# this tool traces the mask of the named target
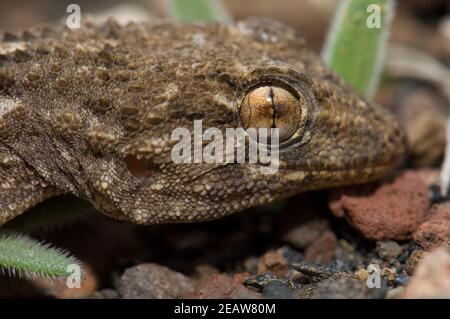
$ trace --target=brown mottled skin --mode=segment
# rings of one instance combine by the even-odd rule
[[[57,194],[70,193],[90,201],[101,211],[108,215],[142,224],[203,221],[217,218],[303,191],[367,182],[381,177],[398,164],[405,150],[404,136],[394,118],[380,107],[369,103],[357,95],[314,54],[305,48],[304,40],[291,29],[271,20],[251,19],[233,25],[209,24],[184,24],[165,21],[121,27],[112,20],[101,26],[86,24],[79,30],[38,28],[18,38],[6,36],[0,44],[0,224],[5,223],[44,199]],[[251,88],[264,85],[286,88],[301,100],[301,114],[296,132],[280,148],[280,170],[275,174],[261,174],[259,164],[174,164],[170,156],[172,130],[177,127],[192,128],[194,119],[203,119],[203,129],[214,126],[221,129],[241,126],[240,108],[244,98]]]

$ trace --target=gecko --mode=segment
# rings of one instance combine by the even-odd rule
[[[405,135],[395,118],[385,109],[360,97],[314,53],[308,49],[304,39],[297,31],[274,20],[263,18],[250,18],[226,25],[214,22],[190,23],[164,20],[120,25],[112,19],[100,24],[85,21],[80,29],[40,26],[16,35],[5,32],[0,45],[0,226],[49,197],[69,193],[89,201],[101,212],[111,217],[140,224],[200,222],[220,218],[253,206],[264,204],[301,192],[364,183],[381,178],[399,165],[406,151]],[[260,163],[174,163],[171,158],[171,132],[177,127],[191,128],[195,120],[201,120],[205,128],[270,127],[280,128],[278,172],[271,174],[261,174]]]

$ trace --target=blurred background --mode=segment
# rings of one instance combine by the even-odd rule
[[[391,45],[387,59],[387,65],[382,84],[375,99],[398,115],[406,129],[411,148],[411,165],[416,167],[434,165],[438,164],[442,158],[445,141],[445,121],[450,93],[450,74],[448,68],[450,64],[450,2],[446,0],[398,0],[396,13],[391,34]],[[321,51],[338,0],[224,0],[219,2],[231,18],[236,20],[251,16],[265,16],[275,18],[297,29],[306,39],[309,46],[317,52]],[[13,1],[0,0],[0,30],[17,32],[37,24],[61,21],[67,17],[66,8],[72,1],[51,0]],[[80,0],[76,2],[81,8],[82,19],[89,17],[100,22],[109,16],[113,16],[123,23],[150,19],[171,17],[170,0],[134,0],[130,1],[112,0],[89,1]]]
[[[122,19],[138,20],[146,17],[165,17],[170,16],[167,0],[108,0],[92,1],[86,0],[70,1],[52,0],[14,1],[0,0],[0,30],[16,31],[44,22],[53,22],[62,17],[66,17],[66,7],[73,2],[81,6],[82,14],[89,14],[100,17],[115,15]],[[301,31],[309,42],[311,46],[317,49],[321,47],[332,15],[339,0],[285,0],[281,1],[273,0],[223,0],[224,5],[229,11],[233,18],[239,19],[251,16],[265,16],[275,18]],[[450,2],[446,0],[399,0],[396,20],[393,29],[393,40],[410,44],[429,51],[441,58],[449,58],[450,54],[449,27],[449,19]]]

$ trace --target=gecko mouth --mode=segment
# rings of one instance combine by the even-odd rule
[[[279,169],[287,175],[294,175],[298,172],[311,175],[320,174],[348,174],[350,178],[356,176],[372,171],[376,172],[381,171],[387,171],[399,165],[404,158],[407,149],[407,145],[405,136],[401,134],[392,139],[391,143],[382,145],[373,145],[373,149],[379,150],[368,154],[363,154],[358,156],[349,155],[330,157],[312,158],[308,159],[302,158],[299,159],[291,158],[280,161]]]
[[[288,164],[284,165],[280,164],[280,171],[285,172],[288,174],[299,171],[303,172],[314,173],[327,173],[354,172],[358,172],[368,170],[388,169],[397,165],[401,160],[403,156],[394,156],[388,159],[381,161],[357,161],[352,160],[348,161],[339,161],[335,163],[331,164],[321,163],[314,163],[306,162],[302,163]]]
[[[355,157],[346,157],[324,158],[317,160],[301,159],[295,160],[289,159],[289,161],[283,160],[279,161],[279,167],[280,171],[291,172],[295,171],[312,172],[337,172],[354,171],[356,172],[369,169],[389,168],[395,166],[401,162],[404,156],[405,151],[405,147],[398,147],[397,149],[380,154],[374,157],[363,156]]]
[[[327,188],[352,184],[360,184],[373,181],[381,178],[399,166],[404,158],[405,147],[400,147],[400,143],[398,148],[389,153],[385,153],[373,158],[362,157],[356,158],[335,159],[328,161],[321,162],[301,161],[297,163],[292,163],[292,165],[280,165],[280,174],[281,178],[287,185],[300,183],[310,189]]]
[[[362,174],[375,174],[378,172],[382,173],[388,171],[394,167],[394,165],[376,165],[357,168],[337,169],[315,169],[297,170],[293,169],[285,170],[281,170],[284,179],[290,181],[294,181],[303,179],[309,177],[326,177],[327,174],[329,174],[330,178],[338,176],[358,177]]]

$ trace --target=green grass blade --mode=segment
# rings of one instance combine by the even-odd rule
[[[168,7],[168,11],[171,16],[179,20],[188,21],[206,21],[231,22],[231,16],[226,9],[226,8],[221,0],[168,0],[167,3]]]
[[[0,272],[12,276],[16,276],[29,278],[38,277],[61,279],[73,275],[68,270],[68,266],[74,264],[81,264],[67,252],[58,248],[54,248],[47,244],[43,244],[23,235],[8,233],[0,233]]]
[[[338,8],[324,48],[323,55],[325,61],[343,78],[355,89],[367,98],[371,98],[376,91],[383,66],[390,25],[393,16],[395,4],[394,0],[342,0]],[[379,28],[376,24],[376,17],[379,17]]]

